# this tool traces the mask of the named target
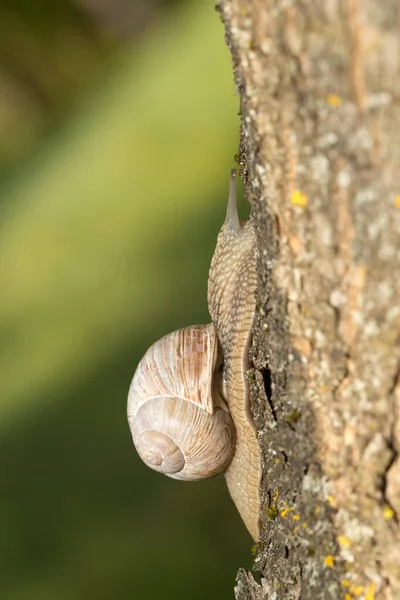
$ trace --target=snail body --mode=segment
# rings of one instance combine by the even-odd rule
[[[259,495],[261,476],[261,460],[255,425],[251,415],[248,382],[245,375],[250,366],[248,355],[256,305],[257,269],[257,245],[255,229],[251,221],[240,223],[237,212],[235,185],[236,172],[232,170],[227,216],[219,234],[209,273],[208,290],[208,302],[212,323],[208,325],[192,326],[169,334],[154,344],[139,363],[130,388],[128,400],[128,419],[136,449],[147,465],[176,479],[194,480],[212,476],[224,470],[228,489],[242,518],[254,540],[259,539]]]
[[[224,358],[224,387],[229,409],[236,428],[237,441],[234,457],[224,474],[230,494],[247,528],[255,541],[259,538],[260,485],[261,481],[261,458],[256,429],[251,413],[248,382],[245,375],[250,366],[249,355],[256,304],[257,278],[257,242],[255,229],[252,220],[242,223],[238,219],[234,177],[231,176],[231,185],[226,219],[219,234],[209,273],[208,288],[208,307],[213,322],[218,332]]]

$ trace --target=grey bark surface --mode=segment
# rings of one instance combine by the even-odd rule
[[[259,237],[260,251],[258,307],[251,358],[256,368],[252,382],[252,409],[259,431],[263,462],[262,531],[254,568],[261,572],[261,583],[240,569],[235,594],[237,600],[262,599],[334,599],[395,600],[400,598],[400,350],[400,7],[397,0],[220,0],[219,7],[232,57],[241,106],[241,143],[238,158]]]

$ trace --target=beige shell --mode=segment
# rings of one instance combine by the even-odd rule
[[[221,396],[221,381],[219,373],[218,340],[214,324],[189,327],[173,332],[155,343],[146,353],[140,363],[133,378],[128,397],[128,419],[135,447],[143,460],[149,467],[176,479],[195,480],[210,477],[226,469],[233,457],[236,443],[236,432],[228,410]]]

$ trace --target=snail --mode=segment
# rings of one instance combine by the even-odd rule
[[[128,399],[128,420],[134,444],[143,461],[151,468],[176,479],[195,480],[213,476],[223,471],[230,494],[248,530],[255,541],[259,539],[259,519],[261,468],[261,458],[256,429],[250,410],[249,389],[246,373],[250,366],[248,355],[256,306],[257,268],[257,246],[255,229],[251,220],[239,222],[236,200],[236,171],[232,169],[226,219],[219,234],[209,273],[208,288],[208,303],[212,324],[190,326],[167,335],[151,346],[138,365],[130,387]]]

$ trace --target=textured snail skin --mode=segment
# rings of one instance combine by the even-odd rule
[[[245,375],[250,366],[248,357],[256,305],[257,275],[257,243],[255,230],[251,220],[240,224],[237,212],[235,186],[235,171],[232,171],[227,216],[219,234],[209,273],[208,290],[208,304],[211,317],[217,330],[222,347],[224,359],[224,393],[236,430],[237,440],[236,449],[232,461],[225,472],[225,477],[230,494],[247,528],[255,541],[259,538],[260,529],[259,520],[260,503],[261,459],[255,424],[250,411],[249,388]]]

